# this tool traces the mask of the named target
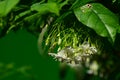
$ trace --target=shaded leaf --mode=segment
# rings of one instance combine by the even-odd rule
[[[20,19],[18,18],[22,18],[29,14],[31,11],[30,10],[26,10],[26,11],[19,13],[21,14],[16,15],[15,20]]]
[[[114,43],[115,38],[117,31],[118,26],[119,28],[119,23],[118,19],[115,14],[114,14],[109,10],[102,5],[98,3],[95,3],[91,4],[87,4],[83,6],[76,9],[74,9],[74,12],[78,20],[87,26],[91,28],[99,35],[103,37],[108,37],[109,41],[112,43]]]
[[[5,1],[1,1],[0,4],[0,9],[1,7],[0,12],[0,17],[6,16],[11,10],[19,1],[20,0],[3,0]]]

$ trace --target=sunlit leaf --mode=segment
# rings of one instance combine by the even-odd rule
[[[103,37],[108,37],[109,41],[112,43],[114,43],[115,38],[117,31],[118,26],[119,28],[119,24],[118,19],[115,14],[114,14],[109,10],[102,5],[98,3],[95,3],[91,4],[87,4],[74,10],[74,12],[78,20],[87,26],[91,28],[99,35]]]
[[[41,14],[48,13],[48,12],[55,13],[57,15],[59,15],[59,7],[56,3],[52,2],[50,3],[42,3],[44,4],[37,3],[32,5],[31,8],[32,11],[37,11]]]
[[[3,0],[5,1],[1,1],[0,4],[0,17],[5,16],[9,13],[14,6],[20,1],[18,0]]]

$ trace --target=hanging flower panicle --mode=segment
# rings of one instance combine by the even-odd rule
[[[54,57],[54,59],[55,59],[61,62],[66,63],[72,66],[75,66],[82,63],[83,62],[84,62],[88,59],[86,58],[90,58],[92,55],[97,53],[97,49],[93,46],[89,46],[91,45],[89,43],[85,41],[85,42],[77,47],[74,48],[70,46],[68,46],[63,49],[58,51],[56,55],[56,53],[47,53],[50,55]]]

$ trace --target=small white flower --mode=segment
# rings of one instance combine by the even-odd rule
[[[78,47],[73,48],[70,46],[68,46],[61,50],[59,50],[57,54],[53,53],[47,53],[52,56],[56,59],[61,62],[64,62],[70,65],[75,65],[73,66],[80,64],[81,64],[81,62],[87,63],[87,67],[88,66],[90,65],[88,64],[90,60],[92,54],[93,54],[97,53],[97,49],[95,47],[91,46],[90,45],[89,43],[85,41],[83,44]],[[92,65],[91,69],[93,67]]]
[[[95,61],[93,61],[92,65],[91,63],[89,67],[90,69],[88,71],[89,74],[92,74],[97,75],[98,74],[98,70],[99,66],[97,62]]]

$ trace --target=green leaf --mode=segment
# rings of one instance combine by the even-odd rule
[[[87,26],[91,28],[99,35],[103,37],[108,37],[109,41],[112,43],[114,43],[116,34],[117,32],[117,28],[119,27],[119,23],[118,19],[114,13],[113,13],[102,5],[98,3],[94,3],[92,4],[87,4],[83,6],[76,9],[74,9],[74,12],[78,20]]]
[[[6,16],[11,10],[19,1],[20,0],[3,0],[5,1],[1,1],[0,4],[0,9],[1,7],[0,12],[0,17]]]
[[[57,0],[48,0],[48,2],[55,2],[59,0]]]
[[[34,10],[39,12],[40,14],[44,14],[49,12],[54,13],[57,15],[59,15],[59,7],[56,3],[52,2],[50,3],[44,3],[42,4],[38,3],[34,4],[31,6],[31,10],[34,11]]]
[[[94,0],[77,0],[72,4],[71,9],[72,9],[82,6]]]
[[[120,33],[120,24],[118,27],[118,33]]]
[[[16,14],[15,20],[16,20],[30,13],[32,11],[28,10],[25,10],[27,11],[22,12],[17,15]]]

